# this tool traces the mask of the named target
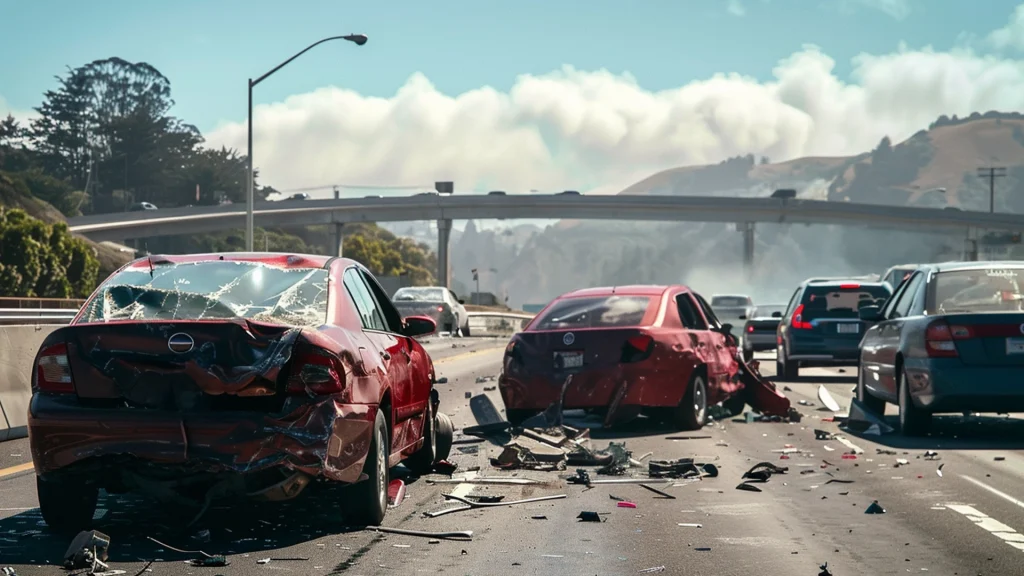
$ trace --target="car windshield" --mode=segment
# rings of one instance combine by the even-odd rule
[[[636,326],[642,321],[650,304],[651,298],[638,296],[603,296],[597,297],[567,298],[556,302],[531,326],[531,330],[547,330],[569,328],[607,327],[617,327]]]
[[[859,309],[868,306],[882,306],[891,293],[886,286],[878,284],[866,285],[850,284],[837,286],[811,286],[806,289],[802,301],[803,309],[801,313],[803,321],[809,322],[817,319],[828,318],[850,319],[859,317]]]
[[[756,307],[753,317],[760,318],[771,318],[773,313],[777,313],[781,315],[785,310],[786,306],[784,305],[762,305]]]
[[[438,288],[401,288],[394,294],[393,301],[400,301],[435,302],[443,302],[445,299],[445,290]]]
[[[749,300],[747,297],[739,296],[716,296],[712,298],[711,306],[715,308],[724,307],[726,308],[731,307],[741,307],[749,305]]]
[[[1013,312],[1024,310],[1021,286],[1024,279],[1020,276],[1024,268],[989,268],[991,269],[951,271],[937,273],[933,281],[934,289],[933,305],[928,307],[930,313]]]
[[[162,263],[150,268],[130,268],[117,273],[98,288],[86,310],[84,322],[100,322],[122,320],[201,320],[242,318],[271,323],[300,326],[319,326],[327,322],[328,276],[326,270],[317,268],[283,268],[255,262],[223,261],[205,261],[192,263]]]

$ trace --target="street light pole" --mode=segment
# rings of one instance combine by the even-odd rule
[[[252,253],[254,241],[254,174],[252,150],[253,146],[253,124],[252,119],[253,97],[253,88],[261,82],[282,68],[313,48],[328,41],[339,40],[345,40],[361,46],[367,42],[368,38],[365,34],[351,34],[347,35],[327,37],[311,44],[258,78],[248,80],[248,105],[247,124],[248,128],[247,143],[247,166],[248,177],[246,197],[247,201],[246,220],[246,250]]]

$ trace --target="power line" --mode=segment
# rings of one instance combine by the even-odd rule
[[[978,176],[989,180],[990,196],[990,213],[994,213],[994,203],[995,181],[998,178],[1005,177],[1007,176],[1005,167],[984,167],[982,168],[978,168]]]

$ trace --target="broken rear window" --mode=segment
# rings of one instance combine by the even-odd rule
[[[313,268],[281,268],[256,262],[222,261],[205,261],[190,263],[157,263],[151,268],[132,268],[121,271],[101,285],[86,309],[84,322],[99,322],[122,320],[205,320],[243,318],[265,322],[298,326],[320,326],[326,322],[328,297],[328,270]]]
[[[642,322],[651,301],[651,297],[631,296],[613,296],[570,298],[557,301],[531,326],[531,330],[548,330],[570,328],[615,327],[636,326]]]
[[[393,299],[395,301],[437,302],[441,302],[445,301],[445,290],[440,288],[402,288],[395,292]]]

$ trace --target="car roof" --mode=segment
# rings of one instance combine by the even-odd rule
[[[751,297],[749,295],[741,294],[713,294],[711,299],[720,298],[742,298],[746,299]]]
[[[853,283],[865,286],[883,286],[887,284],[885,281],[867,281],[857,278],[818,278],[816,279],[809,279],[804,282],[805,285],[824,286],[829,286]]]
[[[938,272],[965,270],[977,270],[993,268],[1011,268],[1024,269],[1024,262],[1020,261],[954,261],[927,265],[926,267]]]
[[[625,286],[614,286],[589,288],[577,290],[563,294],[559,298],[570,298],[604,296],[618,295],[621,296],[659,296],[671,289],[679,289],[683,291],[690,291],[688,287],[680,285],[627,285]]]
[[[227,252],[223,253],[189,254],[185,255],[152,255],[136,259],[128,264],[126,268],[143,268],[155,264],[176,264],[219,261],[260,263],[287,268],[323,268],[335,258],[329,256],[264,252]],[[363,266],[354,260],[342,259],[352,264]]]

